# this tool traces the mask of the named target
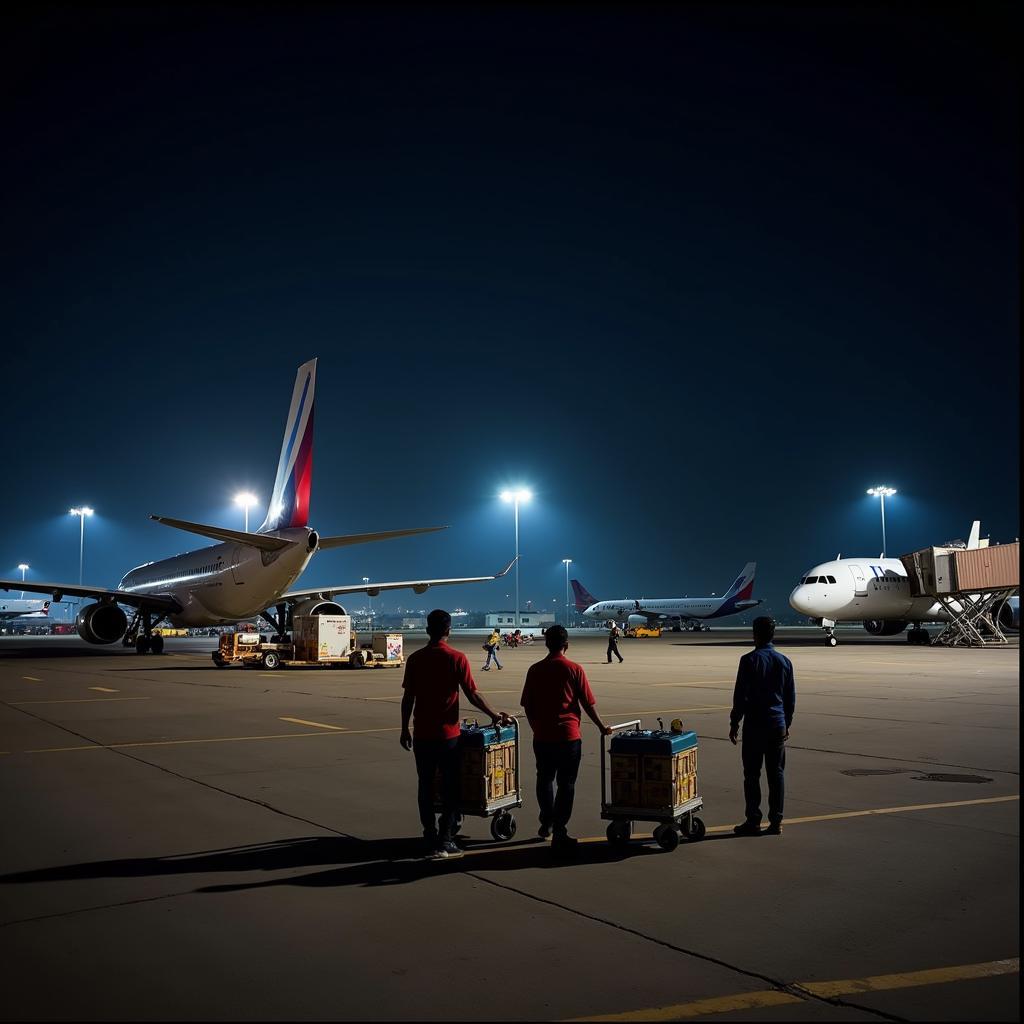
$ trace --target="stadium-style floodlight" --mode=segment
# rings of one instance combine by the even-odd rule
[[[885,557],[886,543],[884,506],[886,497],[894,495],[898,490],[887,486],[877,486],[868,489],[866,493],[872,496],[876,496],[880,498],[881,519],[882,533],[882,557]]]
[[[368,597],[369,609],[368,613],[369,617],[370,629],[372,633],[372,622],[373,618],[372,603],[372,596],[368,592],[367,597]],[[369,583],[369,577],[363,576],[362,580],[365,586]]]
[[[566,580],[565,589],[565,611],[566,627],[568,628],[570,624],[569,582],[569,567],[572,562],[572,558],[565,558],[561,560],[565,566],[565,576]]]
[[[26,563],[19,563],[18,568],[22,574],[22,581],[24,584],[26,571],[31,567]],[[24,590],[21,593],[21,598],[24,599]]]
[[[258,503],[258,498],[250,492],[241,492],[235,496],[234,503],[244,509],[244,531],[249,533],[248,517],[249,519],[249,509]]]
[[[505,503],[514,503],[515,553],[515,625],[518,629],[520,625],[519,572],[519,506],[521,502],[525,503],[532,499],[532,492],[524,487],[512,490],[507,489],[502,491],[500,497]]]
[[[70,508],[69,514],[80,517],[80,560],[79,587],[83,582],[84,546],[84,523],[87,516],[91,516],[95,513],[91,507],[83,506],[79,508]]]

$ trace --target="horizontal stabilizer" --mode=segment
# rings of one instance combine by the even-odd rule
[[[318,545],[320,549],[329,549],[425,533],[443,530],[449,528],[446,526],[439,527],[417,528],[340,536],[328,537],[321,537]]]
[[[245,544],[266,551],[277,551],[291,546],[294,542],[262,534],[257,534],[189,522],[162,516],[150,515],[151,519],[165,525],[220,541]]]

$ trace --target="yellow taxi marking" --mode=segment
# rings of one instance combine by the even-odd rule
[[[98,686],[92,686],[88,688],[94,691],[106,693],[116,693],[120,692],[119,690],[106,687]]]
[[[1019,973],[1019,957],[1002,960],[935,969],[833,981],[796,983],[792,988],[820,998],[834,998],[839,996],[939,984]],[[628,1012],[572,1018],[577,1021],[621,1021],[642,1020],[659,1021],[688,1019],[710,1014],[791,1004],[805,1001],[801,997],[776,989],[771,989],[695,1001],[687,1003]]]
[[[289,717],[280,717],[279,720],[296,724],[338,731],[346,731],[343,727]]]
[[[27,705],[50,704],[79,703],[148,700],[149,696],[137,696],[135,697],[120,697],[61,699],[41,699],[17,701],[13,701],[7,702],[13,705]]]
[[[91,744],[75,746],[48,748],[38,748],[21,751],[26,754],[43,753],[70,752],[90,750],[113,750],[129,748],[137,748],[236,742],[335,736],[348,736],[364,734],[400,731],[399,726],[375,729],[309,732],[212,738],[128,742],[109,744]]]
[[[39,677],[26,676],[22,676],[23,680],[34,682],[40,682],[42,681]]]

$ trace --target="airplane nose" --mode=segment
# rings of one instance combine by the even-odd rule
[[[810,614],[810,602],[808,599],[807,587],[800,585],[795,588],[790,595],[789,602],[794,609],[805,614]]]

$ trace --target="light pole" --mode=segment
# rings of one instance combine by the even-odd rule
[[[24,584],[26,571],[31,567],[25,563],[19,563],[18,568],[22,574],[22,581]],[[21,598],[24,599],[24,590],[21,593]]]
[[[257,497],[249,492],[241,492],[235,496],[234,503],[244,509],[244,532],[249,532],[249,527],[248,523],[249,517],[249,509],[258,503]]]
[[[894,495],[898,490],[887,486],[877,486],[868,489],[867,494],[873,496],[878,496],[880,500],[882,535],[882,557],[885,557],[886,543],[884,506],[886,497]]]
[[[370,630],[372,634],[372,621],[373,617],[372,608],[372,595],[367,594],[369,605],[369,616]],[[362,577],[362,581],[363,581],[365,585],[369,583],[369,577]]]
[[[84,529],[85,517],[94,515],[94,509],[83,505],[81,508],[70,508],[69,514],[80,517],[80,558],[79,587],[83,582],[84,544]]]
[[[570,624],[569,615],[570,617],[569,590],[569,566],[572,562],[572,558],[565,558],[561,560],[565,566],[566,583],[565,588],[565,607],[566,627],[568,628]]]
[[[500,494],[502,501],[514,503],[515,550],[515,625],[518,629],[520,625],[519,594],[519,508],[520,502],[528,502],[532,497],[532,492],[524,488],[519,488],[515,490],[505,490]]]

